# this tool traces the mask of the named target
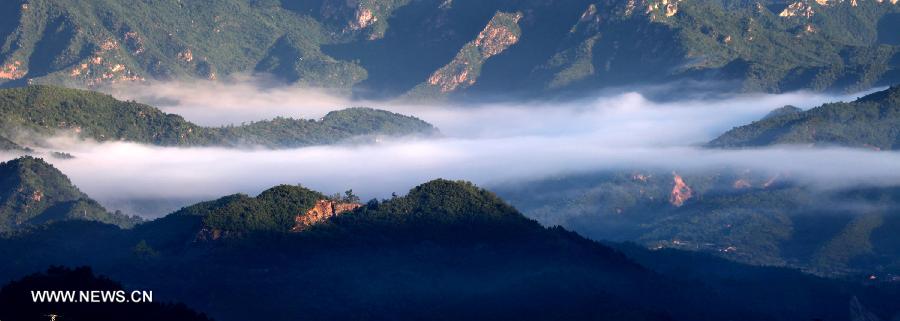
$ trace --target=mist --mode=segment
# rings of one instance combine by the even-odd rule
[[[117,96],[151,103],[200,124],[217,125],[258,120],[279,116],[317,118],[329,111],[351,106],[368,106],[416,116],[437,126],[444,135],[428,139],[396,138],[374,144],[321,146],[282,150],[254,149],[158,147],[124,142],[95,143],[60,136],[47,141],[43,152],[62,151],[76,156],[72,159],[45,158],[70,177],[79,188],[108,207],[148,217],[158,217],[190,203],[236,193],[256,194],[277,184],[299,184],[329,194],[351,189],[364,199],[389,197],[392,193],[403,194],[412,187],[436,178],[468,180],[487,188],[553,176],[621,169],[696,171],[727,167],[774,173],[790,172],[792,178],[803,184],[825,188],[900,184],[900,153],[857,149],[781,147],[740,150],[711,150],[697,146],[731,128],[760,118],[771,110],[789,104],[806,109],[827,102],[852,100],[861,94],[842,96],[806,93],[735,95],[724,98],[655,102],[634,91],[567,102],[494,103],[459,106],[444,103],[431,105],[386,101],[354,101],[335,93],[286,87],[263,88],[256,84],[239,83],[171,83],[141,86],[128,91],[131,97]]]

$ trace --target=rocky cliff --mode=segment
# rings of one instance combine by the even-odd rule
[[[295,217],[295,224],[291,231],[294,232],[299,232],[305,230],[314,225],[325,221],[333,217],[359,208],[362,204],[354,203],[347,203],[323,199],[316,202],[314,207],[313,207],[304,213]]]

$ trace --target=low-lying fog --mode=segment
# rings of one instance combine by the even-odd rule
[[[117,90],[118,97],[152,103],[168,112],[181,114],[191,121],[209,126],[265,119],[277,116],[317,118],[332,110],[352,106],[368,106],[416,116],[439,127],[444,137],[424,140],[396,139],[370,145],[324,146],[282,150],[207,148],[166,148],[119,142],[96,144],[55,137],[52,150],[66,151],[76,157],[70,160],[45,158],[67,174],[84,192],[111,208],[155,218],[192,202],[240,192],[253,195],[276,184],[300,184],[329,194],[351,189],[365,199],[389,197],[393,191],[403,195],[409,188],[434,178],[465,179],[483,186],[534,179],[552,175],[621,168],[639,168],[688,171],[729,165],[766,172],[787,172],[806,183],[831,187],[852,184],[900,184],[900,153],[845,149],[774,148],[751,150],[708,150],[696,146],[731,128],[759,118],[774,108],[790,104],[806,109],[826,102],[855,99],[859,95],[837,96],[808,93],[740,95],[709,100],[654,102],[633,91],[567,103],[539,102],[523,104],[416,105],[391,102],[359,102],[318,91],[282,87],[264,88],[246,82],[232,83],[174,83]]]

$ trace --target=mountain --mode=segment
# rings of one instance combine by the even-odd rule
[[[19,145],[12,141],[2,136],[0,136],[0,151],[28,151],[28,149]]]
[[[734,128],[708,143],[709,147],[729,148],[770,146],[780,144],[795,144],[825,146],[829,145],[859,147],[880,150],[894,150],[900,148],[900,87],[895,86],[883,91],[877,92],[848,103],[830,103],[802,112],[794,109],[777,111],[751,124]]]
[[[738,90],[776,92],[800,89],[825,90],[857,90],[900,81],[900,44],[895,31],[900,24],[900,5],[891,0],[771,0],[749,1],[696,0],[584,0],[566,1],[510,0],[490,1],[404,0],[220,1],[213,5],[196,0],[133,3],[119,0],[86,1],[18,0],[3,3],[0,30],[0,80],[8,86],[36,83],[96,88],[114,83],[195,79],[216,79],[239,73],[267,73],[291,84],[349,90],[366,97],[431,97],[487,95],[579,94],[591,89],[690,80],[733,82]]]
[[[211,127],[202,127],[189,122],[179,116],[165,113],[154,107],[134,102],[119,101],[111,96],[90,91],[44,86],[29,86],[9,89],[0,89],[0,126],[4,131],[14,133],[21,132],[51,135],[62,133],[72,133],[80,137],[100,141],[121,140],[166,146],[262,146],[276,148],[298,147],[319,144],[330,144],[352,139],[382,135],[430,135],[436,133],[436,129],[431,125],[416,118],[368,108],[352,108],[330,112],[320,120],[280,118],[237,126]]]
[[[131,300],[132,292],[123,290],[122,285],[103,277],[97,276],[87,267],[72,269],[61,267],[52,267],[45,272],[33,274],[4,286],[0,291],[0,318],[11,320],[43,320],[52,319],[110,321],[126,319],[131,320],[165,320],[206,321],[210,319],[189,309],[183,305],[152,302],[125,303],[113,300]],[[90,303],[86,302],[76,303],[66,302],[35,304],[31,292],[37,289],[61,291],[111,291],[114,295],[118,295],[117,291],[122,291],[119,297],[113,296],[110,301]]]
[[[788,173],[766,173],[730,168],[712,168],[702,171],[676,173],[650,170],[610,171],[552,178],[495,187],[496,191],[527,215],[547,225],[561,225],[593,239],[634,242],[651,249],[673,248],[711,254],[746,264],[793,267],[819,275],[849,277],[864,275],[890,279],[900,275],[900,240],[893,233],[900,224],[900,217],[892,209],[900,203],[900,190],[896,187],[825,187],[799,183]]]
[[[131,227],[142,220],[137,217],[130,217],[117,213],[109,213],[99,204],[77,189],[62,172],[40,159],[27,156],[6,162],[0,163],[0,233],[6,233],[33,226],[45,224],[49,222],[65,220],[86,220],[97,221],[124,227]]]
[[[461,181],[435,180],[413,188],[407,195],[367,203],[317,221],[300,230],[285,230],[293,214],[299,223],[326,207],[320,201],[336,201],[298,186],[277,186],[255,197],[231,196],[186,208],[174,214],[124,230],[97,223],[79,221],[59,222],[12,238],[0,239],[0,255],[17,259],[0,267],[0,280],[12,280],[52,265],[89,265],[99,273],[118,279],[133,289],[153,289],[155,297],[182,302],[219,320],[264,319],[268,320],[309,319],[511,319],[720,320],[794,320],[803,319],[844,320],[853,308],[887,320],[900,313],[895,303],[900,296],[900,289],[889,283],[860,284],[838,280],[821,279],[790,270],[746,266],[701,255],[669,250],[654,252],[619,244],[618,250],[557,227],[546,228],[525,217],[492,193]],[[228,221],[229,233],[220,233],[218,238],[206,238],[208,227]],[[761,280],[779,280],[760,287]],[[273,225],[255,223],[268,221],[285,223]]]

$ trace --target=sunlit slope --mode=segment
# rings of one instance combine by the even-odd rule
[[[710,142],[707,146],[725,148],[758,147],[786,144],[825,146],[844,146],[866,148],[878,150],[894,150],[900,148],[900,87],[895,86],[883,91],[871,94],[852,102],[829,103],[806,111],[795,110],[768,116],[763,119],[744,126],[734,128]]]
[[[61,220],[87,220],[113,224],[123,227],[130,227],[142,220],[137,217],[131,217],[118,213],[110,213],[98,203],[90,198],[75,187],[63,173],[41,159],[29,157],[23,157],[0,164],[0,234],[6,233]]]
[[[468,1],[351,1],[327,0],[305,1],[218,1],[212,4],[199,0],[139,2],[112,0],[92,1],[20,0],[3,2],[0,30],[0,81],[7,86],[35,83],[90,87],[121,83],[183,79],[220,79],[234,74],[265,73],[292,84],[353,90],[359,95],[396,97],[406,94],[414,97],[538,95],[583,93],[585,89],[646,84],[690,79],[722,82],[739,90],[778,92],[800,89],[827,90],[853,90],[900,81],[897,29],[900,24],[900,4],[881,0],[825,1],[618,0],[549,2],[536,0]]]
[[[320,120],[279,118],[236,126],[202,127],[187,121],[180,116],[165,113],[154,107],[134,102],[120,101],[108,95],[88,91],[36,85],[18,88],[0,90],[0,127],[12,137],[27,136],[34,133],[45,136],[60,134],[68,134],[100,141],[127,141],[167,146],[261,146],[277,148],[304,146],[335,143],[362,136],[377,136],[430,135],[436,133],[436,129],[429,124],[416,118],[368,108],[352,108],[330,112]]]

